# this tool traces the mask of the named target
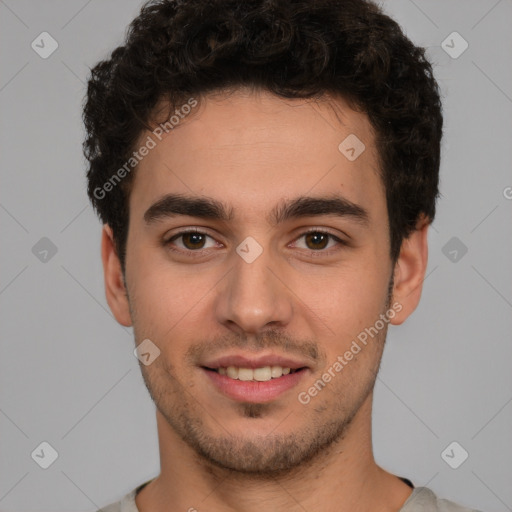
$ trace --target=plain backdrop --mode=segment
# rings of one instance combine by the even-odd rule
[[[100,254],[100,224],[87,200],[82,140],[81,105],[90,68],[122,42],[126,27],[142,6],[137,0],[0,1],[1,273],[0,277],[1,345],[0,372],[0,511],[92,511],[120,497],[159,472],[155,409],[141,378],[131,330],[116,324],[105,302]],[[374,448],[377,461],[388,470],[411,479],[418,486],[427,485],[443,497],[489,512],[512,510],[512,342],[512,263],[512,148],[511,0],[392,0],[383,5],[416,44],[427,48],[443,93],[445,125],[438,214],[429,235],[429,264],[420,306],[404,325],[390,328],[380,376],[376,386],[374,412]],[[48,443],[59,456],[46,470],[37,463],[37,452],[51,453]],[[49,57],[39,56],[56,44],[41,32],[47,32],[59,46]],[[468,458],[455,470],[444,460],[459,463],[467,452]]]

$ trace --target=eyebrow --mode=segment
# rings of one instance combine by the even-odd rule
[[[266,217],[267,222],[273,226],[290,219],[328,215],[333,215],[341,217],[347,217],[364,226],[369,226],[369,214],[366,209],[340,196],[334,195],[333,196],[321,197],[302,196],[289,200],[284,200],[275,207]],[[229,222],[234,219],[234,209],[213,198],[200,196],[186,196],[182,194],[167,194],[161,198],[148,208],[144,214],[144,221],[149,225],[165,218],[182,215],[211,220]]]

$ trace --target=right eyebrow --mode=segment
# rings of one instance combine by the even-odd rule
[[[189,197],[179,194],[167,194],[148,208],[144,215],[144,219],[147,225],[166,217],[173,217],[179,215],[183,215],[213,220],[230,221],[234,218],[232,209],[228,209],[223,203],[212,198],[196,197]]]

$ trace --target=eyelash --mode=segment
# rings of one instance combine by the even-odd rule
[[[184,254],[187,256],[196,257],[204,256],[204,251],[209,249],[188,250],[178,249],[172,247],[172,242],[184,235],[193,233],[196,234],[204,235],[213,239],[213,237],[207,233],[193,228],[191,228],[172,235],[170,238],[163,241],[163,245],[170,251],[175,253]],[[342,246],[348,246],[348,243],[329,232],[323,229],[315,228],[302,233],[293,241],[296,241],[305,236],[312,233],[320,233],[328,236]],[[324,256],[328,256],[341,249],[328,250],[323,249],[315,250],[309,250],[311,257],[316,257],[315,254],[320,254]]]

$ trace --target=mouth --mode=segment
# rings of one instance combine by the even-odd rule
[[[252,368],[233,366],[201,367],[210,384],[212,384],[215,391],[228,398],[237,402],[264,403],[275,401],[297,386],[310,371],[308,367],[300,367],[294,368],[271,365]]]

